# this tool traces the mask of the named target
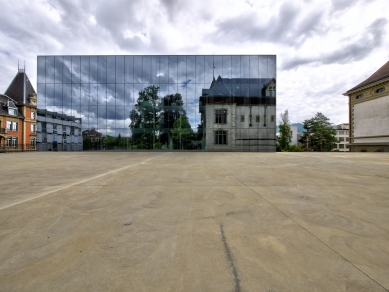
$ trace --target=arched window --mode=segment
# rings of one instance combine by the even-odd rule
[[[215,144],[218,145],[226,145],[227,143],[227,132],[222,130],[219,130],[215,131]]]

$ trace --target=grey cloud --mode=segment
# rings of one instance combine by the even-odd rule
[[[309,15],[301,19],[299,17],[301,12],[300,7],[288,2],[281,5],[280,9],[277,15],[270,18],[267,23],[259,23],[258,19],[261,19],[261,15],[257,13],[251,12],[232,18],[226,19],[215,24],[217,28],[215,32],[208,35],[206,39],[215,43],[227,40],[236,42],[249,41],[262,41],[274,43],[278,43],[288,45],[301,45],[305,40],[309,36],[314,32],[321,29],[320,24],[322,20],[322,16],[321,12]]]
[[[297,68],[302,65],[306,65],[314,63],[319,64],[331,64],[335,63],[344,64],[346,63],[364,59],[371,54],[374,50],[382,45],[383,37],[385,34],[385,28],[388,22],[386,18],[379,18],[372,23],[366,30],[363,36],[359,38],[356,42],[347,45],[327,54],[323,54],[317,57],[299,57],[287,60],[285,62],[282,67],[283,70],[289,70]]]
[[[351,0],[353,1],[347,0],[332,0],[331,3],[332,8],[332,12],[336,12],[341,11],[347,8],[350,8],[354,6],[359,2],[372,2],[375,0]]]
[[[185,6],[185,1],[181,0],[161,0],[162,3],[165,8],[166,13],[168,14],[169,18],[170,21],[174,21],[176,18],[177,14],[179,14],[182,8],[183,9]]]

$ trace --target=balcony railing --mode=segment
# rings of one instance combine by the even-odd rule
[[[5,152],[23,152],[36,151],[36,145],[26,144],[16,144],[18,145],[10,146],[4,145],[0,145],[0,152],[4,153]]]
[[[6,134],[7,132],[8,131],[4,128],[0,128],[0,134]]]

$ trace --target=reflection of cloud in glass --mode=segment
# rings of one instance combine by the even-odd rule
[[[95,127],[107,129],[111,132],[117,133],[118,129],[126,129],[128,134],[131,131],[127,129],[130,123],[129,114],[134,107],[139,96],[139,92],[149,85],[155,85],[160,87],[158,94],[161,98],[169,94],[181,93],[190,124],[195,129],[200,122],[199,105],[199,98],[202,94],[202,89],[210,88],[213,78],[220,76],[224,78],[271,78],[276,77],[276,56],[272,55],[257,56],[239,55],[221,55],[177,56],[172,56],[38,56],[38,104],[39,108],[45,108],[74,115],[83,119],[83,129]],[[244,84],[238,91],[247,92]]]

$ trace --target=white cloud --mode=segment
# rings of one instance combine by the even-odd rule
[[[369,76],[389,59],[388,18],[389,1],[385,0],[368,1],[322,0],[292,0],[284,1],[224,0],[207,2],[176,0],[119,0],[112,2],[102,0],[68,1],[54,0],[36,1],[33,6],[29,0],[3,1],[0,13],[0,39],[0,91],[4,92],[16,73],[18,60],[26,60],[27,72],[33,84],[36,85],[36,55],[170,54],[277,54],[278,69],[277,76],[277,116],[288,108],[292,122],[299,122],[311,117],[317,112],[322,112],[335,123],[348,121],[347,99],[343,93]]]

